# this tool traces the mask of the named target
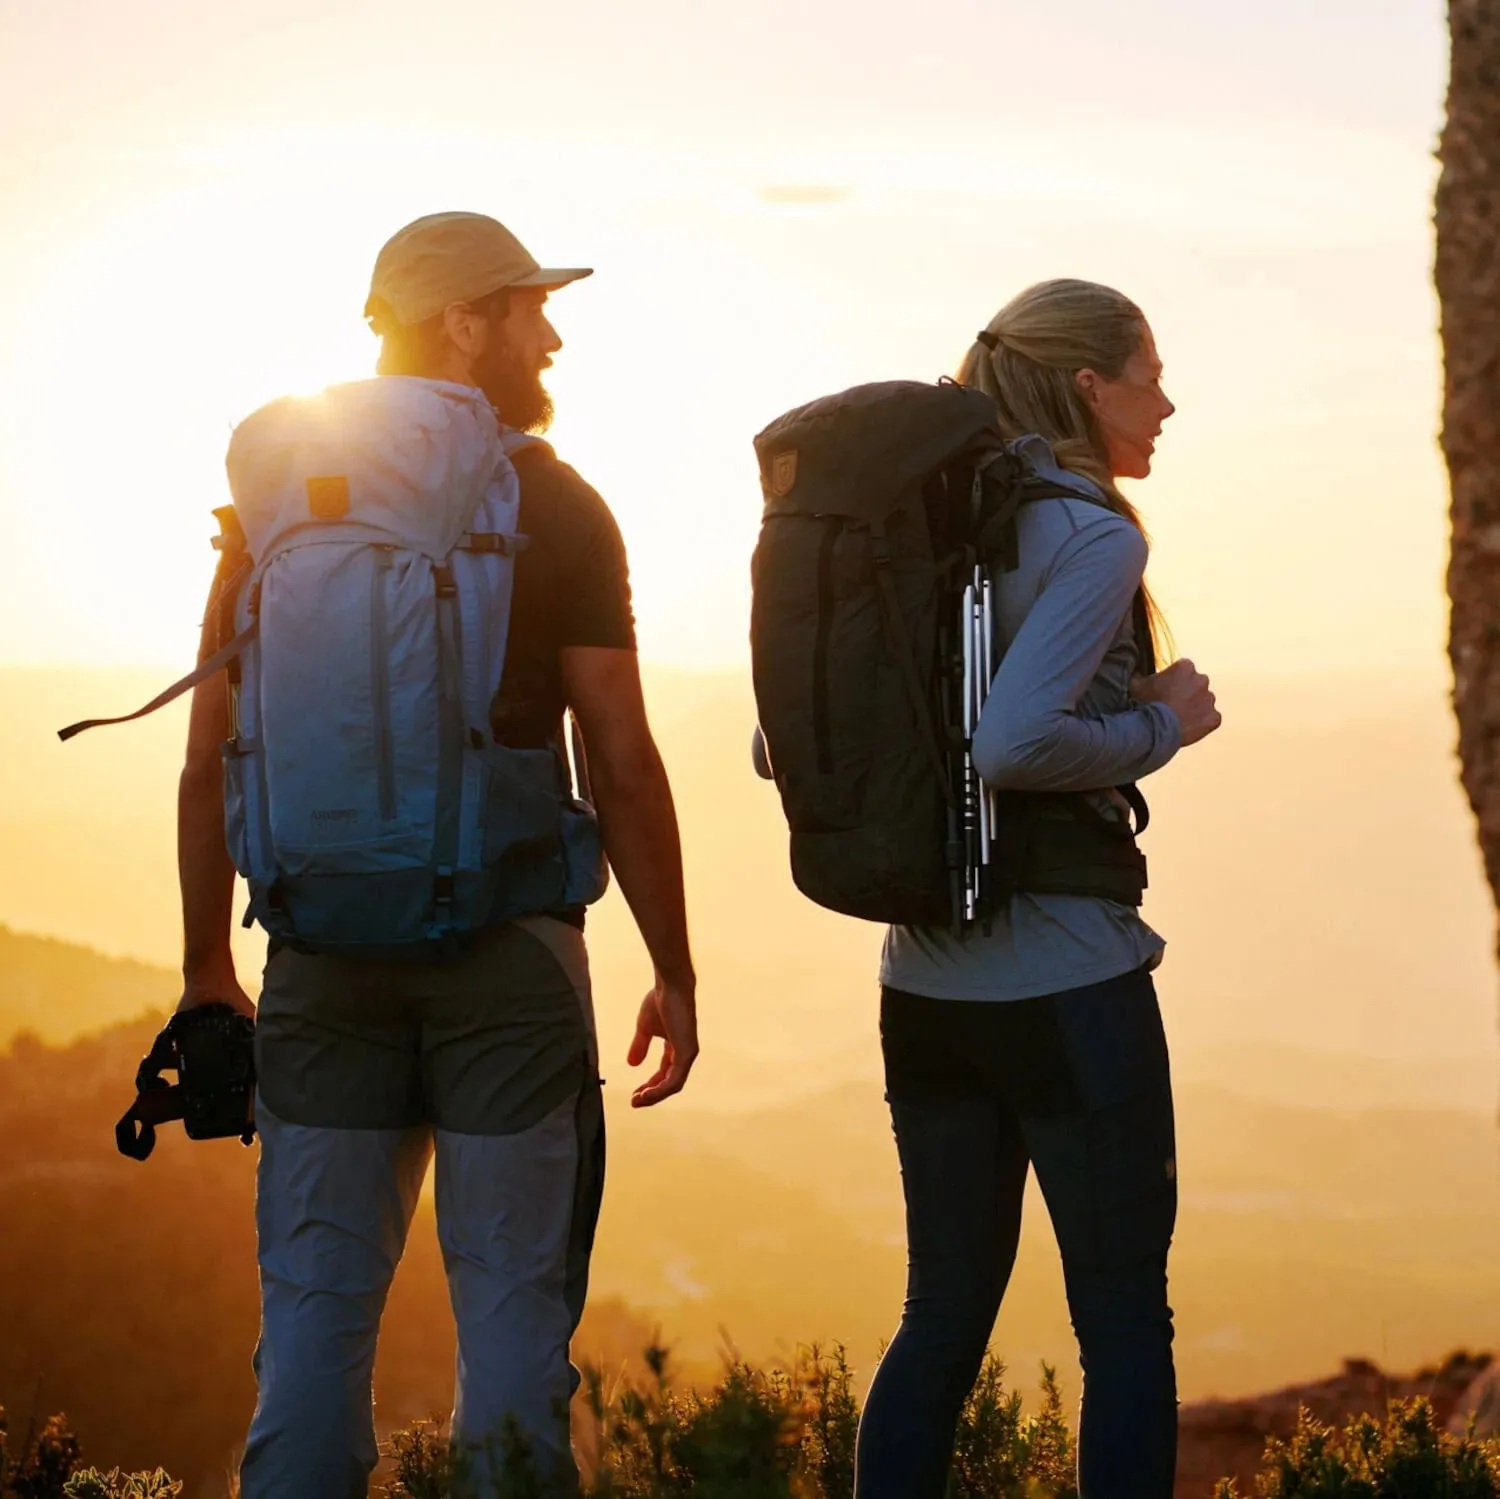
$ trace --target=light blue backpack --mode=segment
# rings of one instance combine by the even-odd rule
[[[495,743],[488,716],[505,661],[515,558],[527,543],[516,531],[520,487],[509,454],[532,439],[501,429],[482,394],[471,387],[406,377],[381,377],[274,402],[248,417],[233,433],[227,459],[234,520],[222,541],[242,558],[227,588],[235,630],[228,645],[130,719],[154,710],[221,669],[229,670],[231,723],[224,749],[225,819],[229,852],[252,892],[248,916],[278,938],[310,951],[426,956],[454,950],[466,935],[512,916],[588,904],[602,895],[608,876],[583,774],[577,796],[565,748],[510,748]]]

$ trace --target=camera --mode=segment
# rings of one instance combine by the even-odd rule
[[[155,1126],[180,1118],[190,1140],[238,1137],[247,1147],[254,1138],[253,1107],[255,1081],[253,1021],[222,1002],[181,1011],[171,1018],[136,1071],[137,1100],[115,1126],[118,1151],[135,1160],[146,1160],[155,1146]],[[160,1074],[175,1070],[178,1081],[170,1085]]]

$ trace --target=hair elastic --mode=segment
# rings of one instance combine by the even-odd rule
[[[997,350],[999,343],[998,336],[987,329],[979,332],[976,336],[976,341],[983,345],[993,353]]]

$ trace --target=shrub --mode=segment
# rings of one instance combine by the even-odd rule
[[[732,1355],[718,1384],[706,1390],[674,1391],[668,1352],[658,1345],[646,1349],[644,1379],[608,1381],[598,1367],[584,1368],[585,1413],[591,1427],[579,1435],[588,1476],[582,1492],[594,1499],[851,1499],[859,1409],[844,1349],[836,1345],[830,1353],[812,1347],[789,1369],[759,1369]],[[991,1356],[965,1406],[957,1435],[950,1499],[1074,1499],[1073,1448],[1053,1370],[1043,1366],[1043,1407],[1035,1416],[1024,1415],[1020,1395],[1004,1387],[1004,1366]],[[463,1499],[465,1485],[437,1421],[419,1423],[392,1438],[387,1450],[397,1471],[384,1491],[389,1499]],[[525,1446],[512,1432],[505,1456],[511,1466],[523,1457]],[[533,1489],[521,1486],[514,1492],[529,1497]]]
[[[90,1467],[75,1473],[64,1486],[63,1493],[67,1499],[174,1499],[182,1493],[182,1483],[171,1480],[162,1469],[149,1473],[124,1474],[117,1467],[105,1475]]]
[[[1004,1365],[992,1355],[987,1358],[958,1422],[949,1492],[952,1499],[1076,1499],[1074,1448],[1062,1407],[1061,1395],[1053,1367],[1043,1364],[1043,1406],[1038,1416],[1024,1416],[1020,1392],[1004,1390]]]
[[[718,1383],[707,1390],[674,1391],[666,1349],[647,1348],[643,1381],[607,1380],[597,1367],[585,1368],[585,1414],[593,1429],[581,1433],[589,1499],[851,1499],[859,1408],[843,1348],[808,1350],[791,1369],[757,1369],[733,1355]],[[1292,1439],[1269,1441],[1255,1490],[1260,1499],[1500,1499],[1500,1442],[1442,1432],[1427,1401],[1393,1402],[1384,1421],[1361,1415],[1337,1430],[1302,1411]],[[965,1404],[957,1430],[948,1499],[1075,1499],[1074,1449],[1054,1371],[1044,1364],[1041,1408],[1027,1416],[1019,1393],[1005,1388],[1003,1364],[990,1355]],[[55,1416],[14,1448],[0,1408],[0,1499],[178,1499],[184,1486],[164,1474],[81,1469],[79,1443],[63,1416]],[[391,1438],[384,1451],[394,1470],[381,1492],[390,1499],[468,1499],[474,1490],[465,1453],[453,1451],[441,1420],[419,1421]],[[489,1444],[490,1467],[501,1474],[496,1499],[545,1499],[546,1493],[520,1431],[510,1425]],[[1225,1479],[1215,1489],[1215,1499],[1239,1499],[1235,1483]]]
[[[17,1450],[13,1451],[4,1410],[0,1407],[0,1494],[18,1499],[64,1499],[65,1485],[78,1467],[80,1452],[78,1440],[62,1415],[52,1416],[38,1432],[33,1426]]]
[[[39,1430],[31,1430],[16,1452],[12,1452],[5,1412],[0,1407],[0,1495],[18,1499],[176,1499],[184,1487],[159,1469],[150,1473],[124,1473],[117,1468],[105,1473],[80,1467],[80,1444],[63,1415],[54,1415]]]
[[[1482,1441],[1447,1434],[1438,1427],[1428,1401],[1393,1402],[1383,1422],[1365,1414],[1350,1420],[1340,1432],[1301,1410],[1296,1432],[1289,1442],[1270,1440],[1256,1487],[1261,1499],[1500,1499],[1500,1441]],[[1215,1499],[1234,1499],[1238,1492],[1233,1481],[1222,1481],[1216,1488]]]

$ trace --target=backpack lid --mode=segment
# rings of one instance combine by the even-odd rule
[[[883,521],[929,475],[963,454],[1004,448],[995,405],[983,392],[951,382],[892,381],[862,385],[803,405],[776,419],[755,438],[767,514],[839,514],[869,522]]]
[[[312,396],[284,397],[261,408],[237,425],[225,460],[236,513],[258,566],[306,528],[337,526],[341,532],[420,551],[438,561],[460,540],[498,469],[509,462],[499,425],[486,396],[471,386],[404,376],[386,376],[331,386]]]

